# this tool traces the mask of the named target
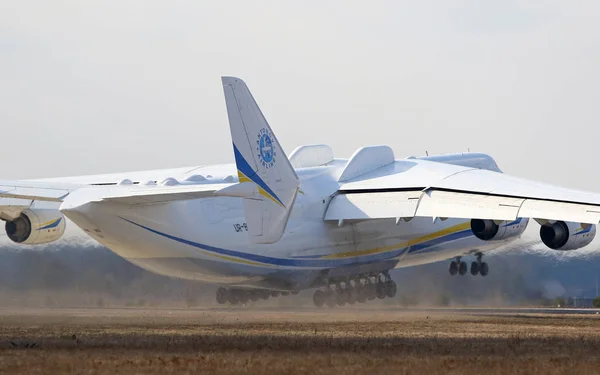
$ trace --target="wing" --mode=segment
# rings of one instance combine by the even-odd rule
[[[72,184],[56,182],[22,181],[0,181],[0,218],[4,220],[16,217],[23,210],[30,207],[34,201],[54,202],[60,204],[75,196],[78,201],[99,202],[106,202],[133,205],[162,203],[179,200],[185,200],[216,196],[243,197],[252,198],[258,194],[255,188],[249,184],[226,183],[182,184],[175,182],[174,184],[148,185],[131,184],[108,186],[96,186]]]
[[[409,160],[396,161],[341,185],[326,211],[325,220],[427,217],[473,218],[499,220],[514,220],[521,216],[541,220],[559,220],[593,224],[600,223],[600,194],[568,189],[515,177],[498,172],[424,160],[413,159]]]
[[[119,186],[108,188],[90,188],[89,191],[97,191],[96,198],[90,201],[99,201],[130,205],[139,205],[163,203],[181,200],[186,200],[203,198],[215,196],[230,196],[239,197],[240,195],[230,192],[242,184],[229,184],[214,183],[212,184],[188,184],[168,186],[156,185],[144,186],[137,185]]]
[[[62,202],[63,198],[67,196],[71,192],[83,186],[81,185],[55,182],[51,183],[28,181],[14,181],[0,180],[0,197],[5,198],[12,198],[30,200],[57,202]]]
[[[81,187],[81,185],[60,183],[55,182],[53,183],[26,181],[18,181],[0,180],[0,219],[5,220],[11,220],[19,216],[22,211],[31,207],[34,201],[39,201],[60,203],[70,193]]]

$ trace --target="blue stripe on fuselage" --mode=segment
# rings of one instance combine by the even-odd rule
[[[328,268],[374,262],[392,259],[401,255],[406,251],[406,247],[380,253],[363,256],[335,259],[320,259],[278,258],[220,248],[188,240],[155,230],[127,219],[123,218],[122,219],[136,226],[168,239],[220,255],[230,256],[249,261],[257,262],[275,266],[298,267],[321,267]],[[428,249],[447,242],[465,238],[472,235],[471,230],[463,230],[463,231],[452,233],[442,237],[411,246],[408,253],[416,253]]]

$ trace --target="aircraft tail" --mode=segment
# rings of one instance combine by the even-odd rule
[[[237,169],[240,183],[254,183],[259,194],[254,197],[244,199],[244,207],[249,234],[255,243],[273,243],[278,241],[283,234],[294,202],[299,188],[299,180],[286,155],[253,97],[243,80],[233,77],[222,77],[222,81],[225,97]]]

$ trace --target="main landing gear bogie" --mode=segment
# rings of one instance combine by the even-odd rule
[[[479,275],[483,276],[487,276],[489,272],[489,267],[487,263],[482,261],[482,253],[477,253],[476,256],[477,259],[471,263],[470,268],[470,274],[474,276]],[[467,263],[463,261],[462,262],[460,257],[455,258],[457,259],[450,263],[449,270],[450,275],[453,276],[457,274],[461,275],[461,276],[466,274],[468,270]]]
[[[233,289],[228,289],[221,287],[219,287],[216,293],[216,300],[218,304],[224,304],[228,303],[232,305],[245,304],[250,301],[255,302],[261,300],[267,300],[272,297],[286,296],[290,294],[296,295],[300,292],[295,291],[291,292],[283,292],[264,290],[255,290]]]
[[[357,303],[363,303],[377,299],[391,298],[396,295],[397,287],[395,282],[386,273],[375,276],[362,276],[348,281],[335,284],[329,286],[324,289],[319,289],[314,292],[313,299],[314,305],[320,308],[326,306],[330,308],[337,306],[353,305]]]

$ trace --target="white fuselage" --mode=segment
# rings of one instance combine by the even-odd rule
[[[526,218],[513,223],[519,234],[503,241],[481,241],[472,234],[469,219],[447,219],[415,218],[409,221],[392,219],[349,222],[325,222],[323,218],[329,203],[339,186],[337,178],[346,161],[337,160],[326,166],[296,169],[301,185],[284,235],[278,242],[271,244],[253,244],[248,237],[242,198],[219,197],[146,205],[133,205],[87,203],[77,204],[79,192],[68,197],[61,209],[66,216],[93,238],[124,258],[146,269],[160,274],[194,280],[249,287],[287,290],[308,288],[319,284],[324,278],[352,276],[360,273],[380,272],[393,268],[417,265],[490,250],[518,237],[528,224]],[[234,178],[236,170],[234,165],[199,168],[174,177],[182,180],[194,173],[210,174],[211,180],[217,182]]]

